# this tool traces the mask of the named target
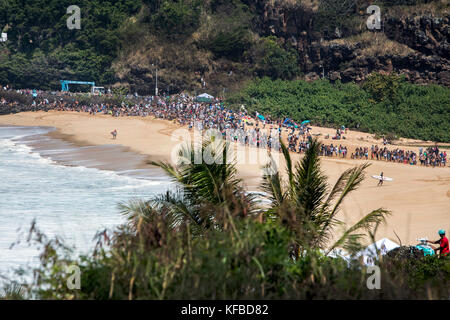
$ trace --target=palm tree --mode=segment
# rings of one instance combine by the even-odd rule
[[[206,229],[223,227],[221,214],[233,212],[244,217],[256,212],[253,195],[245,193],[241,180],[236,177],[237,172],[234,159],[229,159],[228,148],[228,143],[207,138],[198,149],[192,144],[185,144],[179,151],[178,163],[174,166],[167,162],[149,162],[163,169],[172,181],[176,182],[177,189],[155,197],[147,202],[132,202],[121,205],[121,210],[128,218],[130,222],[135,224],[139,217],[144,217],[145,221],[151,222],[150,216],[163,212],[172,228],[175,229],[187,223],[191,225],[194,234],[200,234]],[[209,155],[209,159],[205,159],[205,155]]]
[[[364,171],[370,164],[365,164],[346,170],[339,178],[332,189],[328,193],[327,179],[323,174],[320,167],[319,151],[320,145],[317,139],[312,139],[310,146],[303,158],[294,165],[285,144],[281,144],[282,152],[286,165],[287,182],[283,180],[273,161],[266,166],[267,171],[263,176],[262,188],[268,195],[271,205],[268,211],[269,215],[282,220],[286,224],[290,226],[297,235],[297,250],[300,246],[312,248],[328,249],[326,255],[338,246],[348,250],[354,250],[364,235],[361,231],[369,231],[378,224],[384,221],[389,211],[379,208],[369,213],[355,224],[344,231],[332,245],[328,244],[337,226],[344,226],[343,222],[335,218],[345,198],[360,185],[364,178]]]

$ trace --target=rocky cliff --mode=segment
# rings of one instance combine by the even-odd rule
[[[334,33],[328,35],[328,39],[324,39],[324,34],[317,25],[317,8],[294,5],[281,5],[275,2],[265,1],[253,1],[253,8],[258,14],[255,24],[261,35],[276,35],[281,41],[293,45],[298,51],[300,59],[300,66],[307,80],[313,80],[325,77],[333,81],[338,79],[345,82],[352,81],[359,82],[364,80],[368,74],[374,71],[387,72],[396,72],[404,75],[407,80],[416,83],[434,83],[450,87],[450,45],[450,16],[449,11],[428,13],[419,11],[416,16],[413,9],[408,11],[409,16],[390,16],[388,12],[383,17],[380,30],[369,31],[364,23],[368,16],[365,12],[358,12],[359,25],[353,30],[336,28]]]
[[[448,5],[439,0],[410,0],[426,4],[419,6],[383,6],[380,30],[368,30],[366,23],[369,16],[366,11],[370,3],[365,0],[311,0],[307,1],[285,0],[236,0],[227,2],[245,4],[245,14],[237,13],[236,8],[221,0],[211,0],[210,3],[219,3],[216,11],[206,8],[201,16],[199,27],[193,34],[172,40],[166,36],[140,36],[138,42],[130,47],[134,48],[123,53],[114,65],[118,80],[116,84],[129,86],[134,90],[144,93],[154,92],[155,82],[155,64],[159,67],[158,79],[161,89],[173,92],[185,89],[198,91],[207,90],[216,94],[240,89],[244,81],[259,76],[268,75],[258,68],[258,55],[265,52],[259,46],[262,39],[274,39],[283,49],[296,51],[298,70],[293,78],[311,81],[324,77],[334,81],[351,82],[363,82],[371,72],[389,73],[394,72],[405,76],[406,80],[419,84],[437,84],[450,87],[450,52],[449,48],[450,12]],[[216,51],[218,46],[223,52],[226,46],[240,46],[238,54],[231,57]],[[241,39],[231,38],[246,28],[250,35]],[[259,57],[259,61],[273,62],[265,57]],[[216,37],[210,38],[215,31]]]

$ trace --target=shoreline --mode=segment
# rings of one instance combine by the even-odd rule
[[[449,168],[439,167],[434,168],[372,160],[355,160],[348,157],[346,159],[338,158],[321,157],[322,169],[327,177],[329,185],[333,185],[341,173],[347,169],[367,162],[371,164],[366,173],[366,178],[359,189],[349,196],[343,205],[343,210],[338,214],[338,218],[348,223],[353,223],[372,210],[382,207],[392,211],[392,215],[388,217],[386,225],[380,226],[376,239],[386,237],[398,243],[395,233],[398,234],[403,243],[415,244],[416,238],[425,236],[433,240],[438,229],[450,229],[450,205],[450,172]],[[170,156],[179,141],[171,135],[184,128],[167,120],[136,117],[113,117],[106,115],[92,115],[75,112],[30,112],[0,116],[0,125],[39,126],[49,126],[57,129],[49,134],[49,138],[60,139],[85,150],[88,154],[93,145],[99,147],[106,145],[119,148],[119,153],[109,153],[114,158],[123,152],[132,154],[134,158],[139,157],[143,159],[157,161],[165,160],[170,162]],[[345,140],[323,140],[323,136],[328,133],[333,133],[336,129],[313,127],[313,133],[320,132],[323,143],[369,146],[376,142],[371,134],[351,131]],[[259,164],[237,164],[238,174],[249,191],[258,191],[261,178],[261,169]],[[373,175],[378,175],[382,170],[386,176],[395,178],[393,182],[384,184],[380,189],[376,187],[377,182],[369,177]],[[388,148],[401,147],[401,143],[415,143],[424,145],[430,143],[403,138],[398,145],[389,145]],[[109,133],[116,128],[118,132],[117,140],[112,140]],[[298,154],[292,154],[293,162],[301,158]],[[419,147],[407,147],[408,150],[418,150]]]
[[[31,148],[31,152],[37,153],[44,158],[50,160],[58,165],[73,167],[79,166],[89,168],[94,168],[99,170],[112,171],[119,175],[126,175],[137,179],[154,180],[168,180],[164,173],[161,169],[155,167],[147,164],[148,157],[132,151],[131,148],[118,145],[95,145],[77,140],[74,136],[61,133],[58,128],[47,126],[31,126],[8,125],[0,124],[0,128],[14,128],[19,130],[24,127],[29,128],[35,128],[46,132],[11,138],[14,143],[21,144]]]

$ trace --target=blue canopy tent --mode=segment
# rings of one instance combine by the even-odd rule
[[[283,121],[283,125],[284,125],[288,127],[293,127],[295,124],[292,119],[288,118],[287,118]]]

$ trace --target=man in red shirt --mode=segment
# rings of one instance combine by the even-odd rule
[[[440,257],[443,257],[448,255],[450,251],[449,248],[449,241],[447,237],[445,235],[445,231],[442,229],[438,231],[439,236],[440,234],[440,239],[436,241],[431,241],[427,240],[428,243],[438,244],[440,245],[439,248],[434,248],[434,249],[437,254],[438,250],[440,253]]]

